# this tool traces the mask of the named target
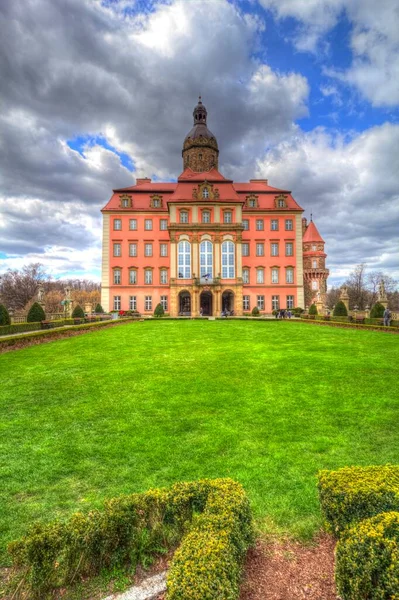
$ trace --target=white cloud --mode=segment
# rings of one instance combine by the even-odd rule
[[[348,138],[338,134],[334,135],[320,128],[308,133],[300,134],[290,141],[278,145],[257,163],[257,176],[268,178],[271,185],[289,187],[297,200],[307,211],[307,218],[312,211],[315,222],[325,240],[329,266],[335,277],[345,277],[356,263],[363,262],[373,269],[390,271],[392,276],[399,277],[398,243],[399,199],[397,176],[399,169],[399,126],[386,124]]]

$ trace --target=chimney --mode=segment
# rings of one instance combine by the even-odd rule
[[[262,183],[266,185],[268,185],[268,179],[250,179],[250,183]]]
[[[146,177],[144,178],[136,178],[136,185],[140,185],[147,184],[151,183],[151,178]]]
[[[302,219],[302,234],[303,236],[307,228],[307,220],[304,216]]]

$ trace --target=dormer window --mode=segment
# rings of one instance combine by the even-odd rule
[[[247,205],[250,208],[257,208],[258,204],[258,197],[255,195],[251,195],[246,197]]]
[[[204,199],[208,199],[209,197],[209,192],[208,188],[204,187],[206,188],[203,188],[202,192],[202,196]]]
[[[281,208],[285,208],[286,205],[284,200],[283,199],[279,199],[278,202],[278,207]]]
[[[127,195],[124,195],[120,196],[120,206],[123,208],[127,208],[131,207],[132,203],[131,202],[131,197]]]
[[[286,196],[282,195],[279,195],[279,196],[275,198],[275,203],[277,208],[286,208],[287,206],[286,200]]]
[[[153,207],[156,208],[160,208],[161,204],[161,203],[159,199],[157,199],[153,201]]]
[[[153,208],[161,208],[162,206],[163,200],[162,196],[156,195],[152,195],[154,196],[151,196],[150,206]]]

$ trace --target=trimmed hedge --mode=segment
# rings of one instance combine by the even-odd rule
[[[338,301],[334,308],[333,315],[335,317],[340,317],[347,316],[348,314],[348,312],[346,306],[342,300]]]
[[[5,335],[15,334],[32,331],[40,330],[42,327],[42,322],[31,322],[33,323],[26,322],[21,323],[17,323],[6,326],[0,327],[0,336]],[[73,319],[62,319],[60,320],[56,320],[48,321],[55,327],[61,327],[73,324]]]
[[[203,599],[233,600],[238,597],[238,587],[242,563],[247,549],[253,540],[252,520],[248,500],[241,485],[230,479],[220,479],[176,484],[168,489],[154,489],[145,493],[119,497],[106,502],[103,510],[94,510],[87,514],[76,513],[67,522],[55,521],[47,525],[37,524],[32,527],[26,537],[10,544],[8,548],[15,566],[25,569],[31,597],[41,598],[59,585],[66,585],[76,578],[98,573],[101,569],[129,563],[136,563],[146,554],[151,554],[175,543],[184,536],[180,547],[173,558],[167,582],[167,600],[189,599]],[[194,523],[190,532],[185,535],[190,520]]]
[[[45,314],[45,313],[41,305],[37,302],[34,302],[36,303],[33,303],[29,310],[27,317],[27,322],[39,322],[46,319]]]
[[[7,309],[3,304],[0,304],[0,326],[6,326],[11,324],[11,322],[8,310]]]
[[[308,313],[310,315],[318,315],[318,310],[316,304],[313,303],[310,307]]]
[[[375,319],[379,318],[383,318],[384,314],[385,308],[380,302],[376,302],[372,307],[370,313],[370,318]]]
[[[164,316],[164,310],[161,304],[159,302],[156,307],[154,311],[154,316],[159,318]]]
[[[366,599],[370,600],[399,599],[399,512],[386,512],[362,521],[347,531],[337,545],[336,550],[336,580],[338,592],[344,600],[353,600]]]
[[[84,312],[81,306],[78,304],[73,310],[72,314],[72,318],[84,318],[85,316]]]
[[[376,515],[383,512],[399,510],[399,466],[385,465],[387,466],[353,467],[347,467],[334,471],[321,470],[318,475],[318,484],[319,496],[323,515],[325,519],[327,530],[337,536],[350,526],[362,520]]]
[[[260,314],[260,312],[257,306],[254,306],[251,312],[252,316],[259,316]]]

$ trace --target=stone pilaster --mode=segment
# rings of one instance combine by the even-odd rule
[[[103,214],[103,229],[102,252],[102,267],[101,290],[101,304],[105,312],[109,312],[110,308],[109,275],[109,267],[110,245],[110,214]]]
[[[303,271],[303,238],[302,217],[299,213],[295,217],[295,227],[296,231],[295,242],[296,264],[296,274],[297,292],[296,305],[302,308],[305,308],[304,288]]]

